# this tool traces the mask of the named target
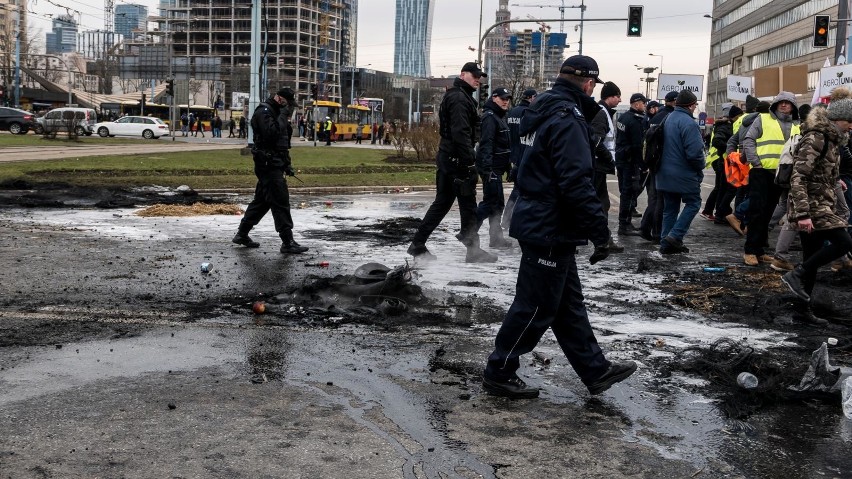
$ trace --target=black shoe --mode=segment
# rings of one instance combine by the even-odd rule
[[[654,242],[654,237],[650,232],[640,229],[639,232],[639,236],[647,241],[652,242]],[[659,241],[658,239],[657,242]]]
[[[505,397],[512,399],[528,399],[537,398],[540,392],[538,388],[528,387],[525,382],[516,375],[509,379],[504,381],[490,379],[484,376],[482,381],[483,387],[489,394]]]
[[[236,244],[242,245],[249,248],[257,248],[261,245],[254,241],[246,234],[237,233],[233,238],[232,242]]]
[[[468,247],[465,260],[466,263],[492,263],[498,261],[498,256],[488,252],[478,247]]]
[[[494,238],[489,240],[489,248],[512,248],[513,244],[511,241],[503,237]]]
[[[602,376],[592,383],[587,385],[590,394],[595,395],[603,393],[616,383],[624,380],[634,373],[638,367],[634,361],[625,361],[623,362],[612,362],[608,370]]]
[[[306,252],[310,248],[299,245],[295,240],[291,240],[283,243],[279,251],[283,254],[300,254]]]
[[[617,234],[620,236],[640,236],[640,232],[631,224],[627,224],[618,226]]]
[[[804,285],[802,283],[802,277],[804,273],[804,270],[801,265],[797,265],[794,270],[784,274],[781,278],[782,282],[798,297],[805,301],[810,301],[810,294],[804,289]]]
[[[689,249],[683,245],[682,241],[670,236],[667,236],[660,241],[660,254],[675,254],[688,253]]]
[[[794,312],[792,319],[809,325],[818,326],[824,326],[828,324],[827,320],[816,315],[811,308],[810,305],[806,305],[801,311]]]
[[[642,213],[638,212],[635,208],[633,209],[632,209],[631,213],[630,213],[633,218],[640,218],[642,217]]]
[[[607,246],[609,249],[610,253],[615,254],[624,252],[624,247],[620,245],[616,244],[612,238],[610,238],[607,244]]]
[[[430,261],[438,258],[430,252],[424,244],[417,244],[413,243],[407,248],[407,253],[420,260],[425,260]]]

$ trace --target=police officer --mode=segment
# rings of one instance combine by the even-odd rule
[[[615,157],[620,198],[619,198],[618,235],[639,236],[638,230],[631,224],[634,213],[635,200],[641,188],[640,175],[643,164],[642,156],[643,152],[643,134],[642,123],[644,116],[646,98],[640,93],[634,93],[630,99],[630,110],[618,116],[617,125]]]
[[[520,194],[510,228],[510,235],[519,241],[522,252],[514,300],[496,337],[494,350],[489,357],[483,376],[483,387],[488,393],[514,398],[538,397],[539,389],[528,386],[517,374],[521,355],[531,352],[547,329],[551,328],[559,344],[572,366],[591,394],[599,394],[631,375],[636,369],[635,362],[611,362],[606,359],[597,342],[585,309],[575,256],[577,246],[592,241],[595,246],[589,261],[593,264],[607,257],[610,233],[602,207],[592,183],[593,155],[589,122],[601,109],[590,96],[599,80],[597,63],[590,56],[575,55],[566,59],[551,90],[541,94],[525,113],[520,126],[520,133],[530,146],[519,168],[516,184]]]
[[[524,112],[534,100],[537,94],[536,89],[528,88],[523,92],[521,101],[507,113],[506,120],[509,128],[511,144],[510,151],[510,159],[512,166],[507,179],[510,182],[514,182],[517,175],[518,166],[522,158],[527,146],[520,141],[520,137],[518,133],[520,122]],[[504,229],[508,229],[511,220],[513,208],[518,196],[517,190],[514,186],[506,203],[502,220],[502,225]]]
[[[253,132],[253,145],[252,149],[255,175],[258,179],[254,198],[247,208],[238,230],[232,241],[250,248],[256,248],[260,246],[247,235],[267,212],[271,210],[275,227],[282,241],[281,254],[302,254],[309,249],[300,245],[294,240],[292,232],[293,222],[290,212],[288,187],[284,175],[295,176],[289,153],[292,130],[289,120],[292,109],[295,105],[294,93],[288,88],[282,88],[258,106],[250,119]]]
[[[472,94],[480,86],[480,78],[488,76],[473,62],[468,62],[462,68],[459,76],[445,93],[439,109],[439,125],[440,141],[437,155],[436,196],[416,232],[407,252],[418,259],[435,259],[425,245],[430,235],[443,219],[457,198],[458,200],[462,231],[456,236],[467,248],[466,263],[496,262],[497,256],[480,249],[476,215],[476,195],[477,173],[474,165],[476,157],[474,147],[478,140],[479,115]]]
[[[489,248],[504,248],[511,247],[512,243],[504,238],[501,223],[501,219],[504,208],[503,175],[509,172],[511,168],[510,155],[510,135],[509,128],[504,119],[512,98],[510,91],[502,86],[493,90],[490,97],[483,106],[483,112],[480,123],[480,140],[477,149],[476,167],[483,184],[483,198],[476,211],[478,227],[488,218],[489,224]]]

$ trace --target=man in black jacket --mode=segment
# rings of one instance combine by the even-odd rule
[[[537,94],[536,90],[530,88],[525,90],[520,103],[509,111],[506,117],[506,121],[509,127],[511,144],[510,155],[510,159],[512,166],[507,179],[510,182],[514,182],[517,175],[518,168],[527,146],[520,141],[520,137],[518,133],[520,122],[524,112],[534,100]],[[505,207],[502,219],[502,224],[504,229],[508,229],[511,219],[514,206],[518,196],[517,188],[513,187]]]
[[[489,222],[489,248],[504,248],[511,247],[512,243],[504,238],[501,220],[504,207],[503,175],[511,170],[510,153],[511,142],[509,128],[504,119],[512,97],[508,89],[500,87],[493,90],[491,96],[484,105],[480,125],[480,140],[477,150],[476,167],[483,184],[483,198],[476,211],[478,229],[487,218]]]
[[[477,174],[475,166],[475,146],[478,140],[479,117],[477,113],[477,105],[472,96],[480,84],[480,78],[487,76],[475,62],[468,62],[462,68],[459,76],[443,97],[439,112],[439,132],[441,137],[437,154],[436,197],[423,219],[407,252],[418,259],[435,259],[425,245],[430,235],[443,219],[457,198],[458,200],[462,231],[456,237],[467,247],[466,262],[497,262],[497,256],[482,250],[479,245],[476,216],[476,194]]]
[[[292,130],[289,120],[292,109],[296,105],[293,91],[283,87],[265,101],[259,104],[251,118],[251,124],[253,131],[253,145],[252,149],[255,175],[258,179],[254,198],[247,208],[238,230],[231,242],[251,248],[259,247],[259,243],[252,240],[247,234],[271,209],[275,227],[282,241],[280,252],[284,254],[296,254],[305,252],[309,249],[300,245],[294,240],[292,232],[293,222],[290,212],[288,187],[284,175],[295,176],[289,153]]]
[[[634,93],[630,99],[630,109],[619,116],[616,125],[617,132],[616,136],[615,159],[618,177],[619,191],[619,200],[618,235],[637,236],[639,233],[632,223],[632,219],[635,199],[641,189],[640,178],[644,163],[642,158],[643,150],[643,135],[642,122],[644,115],[646,97],[640,93]]]
[[[495,339],[495,348],[488,358],[483,377],[483,387],[488,393],[514,398],[538,397],[539,389],[528,386],[517,374],[521,355],[531,352],[547,329],[551,329],[568,360],[591,394],[599,394],[631,375],[636,369],[635,362],[611,362],[606,359],[597,342],[584,305],[576,258],[576,247],[591,241],[596,246],[589,262],[593,264],[608,257],[609,228],[592,183],[593,154],[588,123],[600,109],[590,95],[599,79],[597,63],[591,57],[576,55],[565,60],[552,89],[540,95],[525,113],[520,126],[520,133],[529,147],[518,170],[517,185],[520,194],[510,228],[511,236],[518,239],[522,252],[514,300]]]
[[[607,185],[607,175],[612,175],[616,173],[614,158],[615,152],[615,139],[616,133],[614,122],[615,107],[621,102],[621,90],[612,82],[605,82],[601,89],[601,99],[598,103],[600,109],[595,115],[590,125],[592,132],[592,143],[594,151],[593,174],[593,184],[605,215],[608,215],[611,205]],[[620,253],[625,249],[611,240],[609,246],[611,253]]]

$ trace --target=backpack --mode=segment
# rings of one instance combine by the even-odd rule
[[[781,155],[779,165],[776,171],[775,184],[788,190],[791,186],[791,179],[796,156],[798,155],[800,142],[802,135],[795,135],[790,138],[785,145]],[[826,155],[829,144],[823,133],[824,145],[819,157],[822,158]]]
[[[663,128],[664,124],[670,115],[667,115],[660,124],[652,124],[645,133],[645,146],[643,159],[646,166],[650,171],[656,173],[659,169],[663,152],[664,139]]]

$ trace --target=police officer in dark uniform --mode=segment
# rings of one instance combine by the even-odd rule
[[[511,247],[512,243],[504,238],[501,220],[505,205],[502,178],[511,169],[510,154],[510,135],[509,128],[504,119],[512,98],[508,89],[501,87],[493,90],[491,96],[484,105],[480,125],[480,139],[477,151],[476,167],[483,184],[483,198],[476,211],[478,227],[488,218],[489,224],[489,248],[504,248]]]
[[[520,122],[524,112],[534,100],[537,93],[535,89],[529,88],[523,92],[520,103],[509,111],[506,117],[506,121],[509,127],[511,144],[510,151],[510,159],[512,166],[507,179],[510,182],[514,182],[517,175],[518,166],[522,158],[527,146],[520,141],[520,137],[518,133]],[[506,203],[502,220],[502,225],[504,229],[508,229],[511,220],[513,208],[518,196],[517,189],[513,186],[512,190]]]
[[[519,241],[522,252],[514,300],[496,337],[494,350],[489,357],[483,376],[483,388],[492,394],[515,398],[538,397],[538,388],[529,387],[516,373],[520,366],[519,356],[532,351],[544,333],[551,328],[559,344],[572,366],[591,394],[599,394],[631,375],[636,369],[635,362],[611,362],[606,359],[597,342],[585,309],[575,256],[577,246],[593,241],[594,251],[588,261],[593,264],[607,257],[610,232],[593,184],[593,149],[589,124],[600,108],[590,96],[599,80],[597,63],[591,57],[576,55],[566,59],[551,90],[541,94],[525,113],[520,126],[520,133],[530,146],[519,168],[516,185],[520,193],[510,228],[510,235]]]
[[[445,94],[440,105],[439,120],[440,141],[437,156],[436,197],[423,219],[407,252],[418,259],[436,259],[424,245],[430,236],[458,198],[461,223],[461,232],[455,236],[467,247],[466,262],[496,262],[497,256],[482,250],[479,245],[476,215],[476,191],[477,177],[474,148],[478,140],[479,115],[472,94],[479,86],[481,77],[487,76],[475,62],[468,62],[462,68],[459,76]]]
[[[617,131],[616,138],[615,158],[620,197],[619,202],[618,235],[638,236],[639,232],[632,223],[636,198],[641,189],[640,178],[644,163],[642,159],[644,140],[642,123],[644,116],[646,98],[640,93],[634,93],[630,99],[630,109],[618,117],[616,127]]]
[[[294,93],[288,88],[282,88],[258,106],[250,119],[253,132],[253,145],[252,149],[255,175],[258,179],[254,198],[247,208],[238,230],[232,241],[250,248],[259,247],[259,243],[252,240],[247,234],[271,209],[275,227],[282,241],[281,253],[288,254],[303,253],[309,249],[300,245],[294,240],[292,232],[293,222],[290,212],[288,187],[284,175],[295,176],[289,153],[292,128],[289,120],[295,101]]]

